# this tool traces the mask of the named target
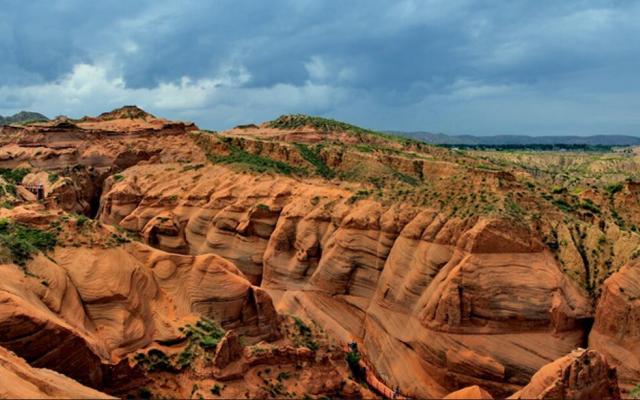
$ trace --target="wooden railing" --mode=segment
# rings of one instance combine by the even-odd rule
[[[24,187],[31,192],[36,195],[38,200],[44,199],[44,185],[40,184],[28,184],[22,186]]]
[[[377,377],[372,366],[369,365],[362,359],[359,360],[359,365],[364,372],[366,382],[374,391],[388,399],[401,399],[405,400],[408,398],[401,395],[398,389],[394,390],[389,387]],[[348,345],[344,344],[343,348],[346,354],[347,353],[354,350],[357,346]]]

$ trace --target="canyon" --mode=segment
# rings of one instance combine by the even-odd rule
[[[640,186],[634,178],[636,153],[595,161],[572,159],[581,168],[567,169],[561,156],[507,154],[442,148],[317,117],[293,115],[218,132],[204,130],[191,123],[160,119],[132,105],[99,116],[5,125],[0,128],[0,378],[1,397],[97,397],[366,398],[388,396],[387,388],[399,396],[421,398],[614,398],[629,396],[640,381],[640,235]]]

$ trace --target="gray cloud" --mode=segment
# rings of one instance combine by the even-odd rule
[[[283,113],[300,112],[324,115],[380,129],[430,130],[450,133],[577,134],[612,133],[640,134],[640,119],[636,110],[640,104],[640,50],[633,39],[640,36],[640,4],[631,2],[605,1],[537,1],[482,2],[457,0],[393,1],[321,1],[283,0],[271,2],[239,1],[105,1],[88,3],[78,0],[28,2],[5,0],[0,18],[0,114],[27,108],[55,115],[63,112],[74,116],[97,113],[122,104],[137,103],[155,113],[173,118],[191,119],[206,127],[221,129],[240,123],[269,119]]]

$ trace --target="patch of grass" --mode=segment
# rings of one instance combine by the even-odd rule
[[[398,178],[399,180],[412,186],[416,186],[421,182],[417,179],[409,175],[402,173],[398,171],[394,171],[393,173],[394,177]]]
[[[371,194],[370,191],[366,190],[360,190],[350,197],[347,201],[348,204],[353,204],[362,199],[366,198]]]
[[[57,242],[57,236],[53,233],[33,228],[4,219],[0,219],[0,243],[9,250],[11,257],[11,261],[20,266],[24,266],[29,259],[36,253],[40,251],[45,252],[53,250]]]
[[[8,182],[15,184],[20,184],[25,176],[30,173],[30,169],[26,168],[18,168],[14,169],[0,168],[0,175]]]
[[[81,214],[75,214],[75,213],[71,215],[75,220],[76,226],[80,228],[88,224],[91,220],[91,219]]]
[[[55,173],[49,173],[48,176],[48,181],[51,185],[52,184],[59,180],[59,175]]]
[[[149,350],[147,353],[139,353],[134,356],[134,360],[142,367],[150,372],[159,371],[167,371],[171,372],[180,371],[189,368],[196,357],[204,351],[214,351],[220,340],[224,335],[224,330],[207,318],[203,317],[194,325],[189,324],[179,329],[184,335],[188,342],[185,348],[176,355],[170,357],[160,350],[156,349]]]
[[[137,364],[149,372],[162,371],[172,372],[176,370],[171,360],[164,352],[158,349],[152,349],[145,353],[139,353],[134,356],[134,360],[135,360]]]
[[[589,199],[585,199],[580,202],[579,207],[591,212],[594,214],[600,214],[601,212],[600,208],[596,205]]]
[[[274,172],[286,175],[290,175],[294,174],[305,175],[306,170],[292,166],[284,162],[278,161],[270,158],[252,154],[236,146],[228,141],[223,140],[231,154],[223,155],[210,155],[209,160],[214,163],[231,164],[239,164],[247,166],[253,171],[262,173],[263,172]]]
[[[114,182],[118,182],[123,180],[124,178],[124,176],[120,174],[115,174],[117,175],[113,175],[113,178]]]
[[[205,317],[201,317],[201,319],[194,325],[189,324],[180,328],[190,342],[206,350],[214,350],[226,332],[211,320]]]
[[[303,158],[315,167],[317,174],[325,178],[330,179],[335,177],[335,172],[328,167],[322,159],[320,155],[321,146],[316,146],[312,149],[308,146],[304,144],[299,143],[295,143],[295,148],[296,147]]]
[[[632,399],[640,399],[640,384],[635,384],[637,385],[633,388],[631,390],[629,393]]]
[[[270,211],[270,209],[268,205],[261,203],[260,203],[256,205],[256,208],[260,210],[266,211]]]
[[[561,199],[556,199],[552,201],[553,204],[561,210],[565,212],[570,212],[574,210],[573,206],[566,202],[565,200]]]
[[[304,323],[301,319],[297,317],[293,317],[295,325],[298,330],[299,337],[294,340],[296,345],[301,345],[308,348],[313,351],[318,350],[319,346],[317,342],[313,339],[313,333],[310,327]]]
[[[608,185],[605,187],[605,191],[611,195],[613,195],[621,191],[624,187],[625,186],[621,183],[615,183],[617,184],[612,184]]]

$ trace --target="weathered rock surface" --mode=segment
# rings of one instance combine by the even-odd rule
[[[530,383],[509,398],[514,399],[574,399],[578,400],[597,399],[620,399],[620,395],[615,368],[610,367],[604,356],[593,350],[578,349],[563,357],[545,366],[533,376]]]
[[[585,292],[561,272],[552,254],[525,228],[486,218],[456,219],[429,210],[406,206],[384,207],[370,200],[352,202],[342,188],[316,186],[288,178],[246,176],[218,166],[206,166],[196,171],[178,171],[169,166],[145,165],[128,169],[124,179],[110,186],[103,195],[100,220],[143,233],[160,245],[195,254],[216,253],[232,261],[254,282],[275,293],[286,290],[278,305],[282,311],[305,313],[346,342],[352,336],[361,337],[375,367],[390,383],[415,396],[437,397],[464,386],[477,384],[497,395],[507,395],[527,383],[531,375],[541,367],[584,343],[592,307]]]
[[[110,399],[115,398],[80,384],[72,379],[51,370],[42,368],[34,368],[28,364],[21,358],[0,346],[0,398],[57,399],[63,398],[78,399]]]
[[[277,316],[270,298],[264,290],[251,285],[232,264],[215,255],[187,256],[165,253],[137,243],[108,249],[58,248],[52,256],[53,261],[41,256],[30,263],[29,270],[38,279],[27,276],[14,265],[1,265],[3,278],[0,282],[0,344],[22,356],[34,366],[54,369],[93,387],[101,387],[105,382],[105,364],[114,365],[128,354],[155,341],[171,340],[179,337],[178,327],[185,316],[202,315],[220,322],[223,327],[257,339],[278,337]]]
[[[448,394],[444,399],[459,399],[464,400],[479,399],[494,399],[487,391],[476,385],[473,386],[470,386]]]
[[[217,346],[213,363],[218,368],[224,368],[232,362],[238,359],[242,356],[242,347],[238,336],[232,329],[226,333]]]
[[[640,263],[634,261],[612,275],[605,283],[601,298],[597,306],[594,326],[589,337],[589,346],[597,350],[604,355],[611,364],[617,368],[621,389],[627,394],[640,380]]]

